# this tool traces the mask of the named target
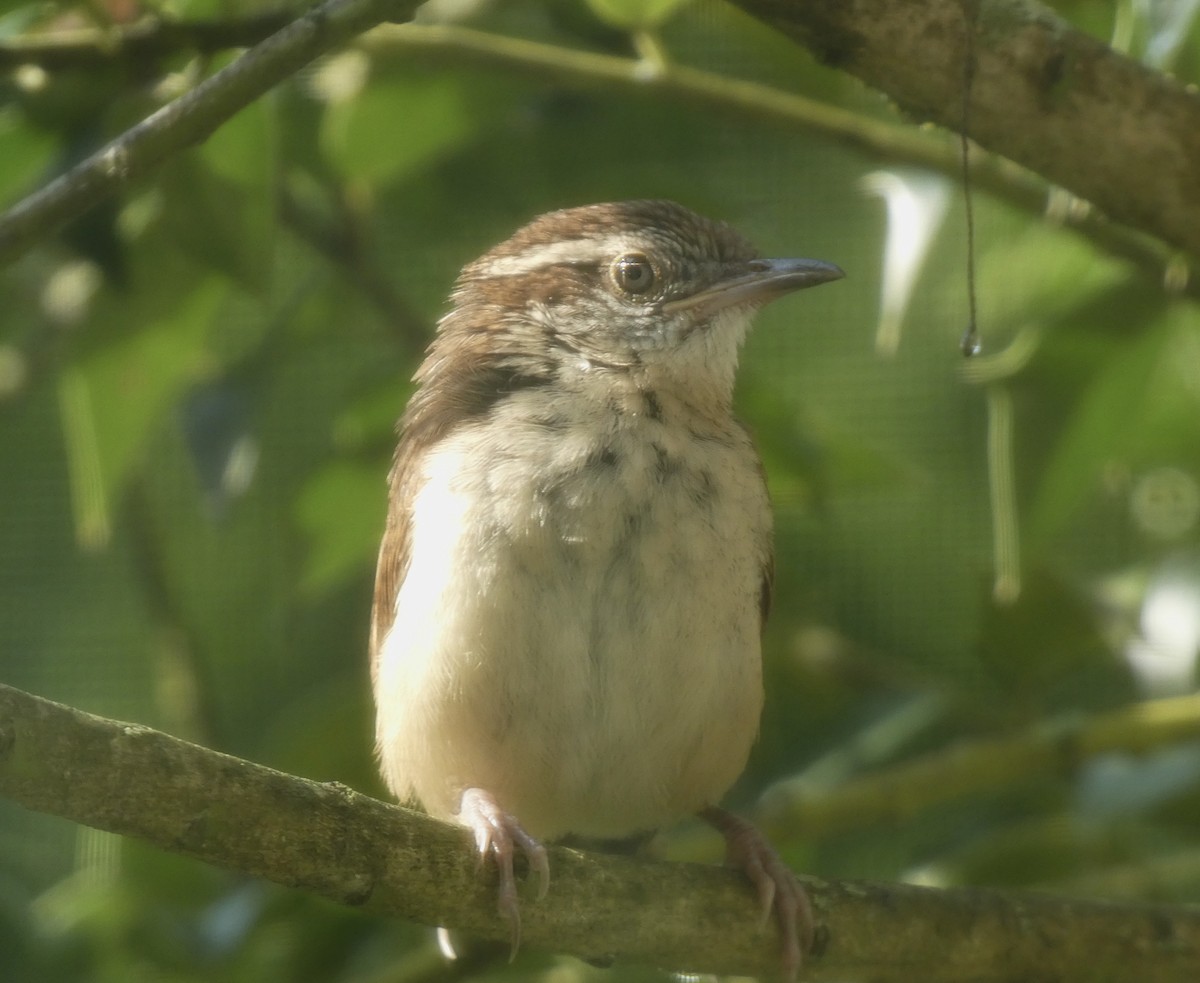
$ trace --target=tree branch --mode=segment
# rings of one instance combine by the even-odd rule
[[[434,331],[395,288],[368,238],[367,224],[341,201],[333,202],[330,215],[322,214],[317,207],[305,201],[284,184],[280,189],[278,203],[280,218],[303,241],[316,251],[332,268],[339,269],[380,314],[382,323],[412,358],[419,358]]]
[[[61,30],[0,39],[0,72],[7,72],[25,65],[34,65],[49,71],[92,69],[115,62],[139,62],[167,58],[183,52],[214,53],[234,48],[253,46],[288,25],[297,15],[289,10],[275,10],[225,19],[179,21],[153,16],[131,24]]]
[[[0,216],[0,264],[14,258],[38,240],[158,166],[171,155],[203,140],[219,125],[312,60],[385,19],[407,17],[418,4],[418,0],[325,0],[172,103],[168,104]]]
[[[802,775],[776,783],[761,796],[758,818],[776,837],[801,838],[880,823],[905,821],[934,805],[1000,789],[1031,777],[1072,773],[1082,762],[1098,755],[1116,752],[1139,753],[1200,738],[1200,693],[1149,701],[1091,717],[1073,716],[1039,725],[1007,737],[965,742],[829,789],[816,788]]]
[[[1200,92],[1121,55],[1103,43],[1080,32],[1033,0],[808,0],[735,0],[736,4],[810,48],[819,59],[882,90],[909,113],[955,130],[961,126],[967,16],[975,20],[975,69],[971,92],[970,136],[984,146],[1035,171],[1102,209],[1108,216],[1151,233],[1178,248],[1200,255]]]
[[[462,831],[408,810],[390,806],[339,785],[310,782],[184,742],[146,727],[107,720],[0,685],[0,792],[30,808],[147,841],[168,850],[374,912],[463,930],[480,937],[504,941],[508,928],[495,911],[494,886],[480,872]],[[809,961],[808,980],[896,981],[1026,983],[1030,980],[1092,981],[1101,966],[1107,978],[1172,983],[1195,980],[1200,961],[1200,911],[1181,907],[1106,904],[968,889],[942,890],[804,879],[822,924],[820,952]],[[775,936],[760,929],[751,892],[739,874],[719,868],[645,861],[552,848],[550,897],[523,902],[523,937],[530,946],[587,956],[607,955],[677,970],[766,975],[777,969]]]
[[[962,173],[957,143],[904,126],[879,121],[771,87],[673,63],[658,66],[652,73],[638,60],[599,54],[452,26],[406,24],[401,27],[385,26],[368,32],[358,44],[377,55],[402,55],[440,66],[484,68],[585,89],[603,88],[659,96],[695,106],[819,133],[871,158],[920,166],[958,181]],[[78,31],[56,41],[0,42],[0,63],[23,52],[39,63],[71,64],[105,56],[109,58],[148,51],[165,55],[174,44],[206,53],[219,50],[222,39],[251,37],[255,24],[232,23],[227,36],[212,25],[196,33],[190,24],[167,25],[158,21],[158,26],[105,44],[114,32]],[[1093,209],[1070,209],[1055,219],[1107,253],[1132,264],[1153,280],[1162,282],[1172,253],[1148,234],[1110,222]],[[971,159],[973,186],[1035,215],[1047,209],[1050,187],[1035,175],[1000,157],[976,152]],[[40,234],[33,229],[10,254],[4,248],[28,200],[0,218],[0,262],[31,244]],[[1200,300],[1200,278],[1192,278],[1178,286],[1181,291]],[[80,198],[73,213],[51,219],[58,225],[96,202]]]

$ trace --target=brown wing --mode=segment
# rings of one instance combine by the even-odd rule
[[[766,624],[772,605],[774,590],[775,570],[773,542],[768,538],[761,574],[759,601],[760,613],[760,629],[765,630]],[[755,446],[753,430],[740,419],[737,423],[750,441],[751,446],[755,451],[755,461],[760,482],[768,499],[768,507],[770,509],[769,490],[765,468]]]
[[[407,573],[411,554],[412,504],[419,489],[421,462],[426,451],[467,421],[487,414],[495,403],[524,388],[545,385],[553,376],[552,362],[523,354],[513,358],[493,336],[505,326],[489,307],[456,311],[444,318],[427,358],[415,376],[418,387],[401,421],[399,442],[390,475],[388,512],[377,565],[370,637],[371,673],[375,682],[379,651],[394,621],[397,595]]]
[[[763,567],[760,594],[761,629],[765,630],[766,625],[773,599],[775,573],[773,549],[769,548]]]
[[[411,507],[414,494],[414,459],[411,440],[402,435],[389,476],[388,511],[377,563],[369,645],[372,683],[376,680],[380,647],[393,623],[397,595],[409,566],[411,539]]]

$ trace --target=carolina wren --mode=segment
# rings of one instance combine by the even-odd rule
[[[842,277],[837,266],[808,259],[764,259],[735,231],[668,201],[630,201],[546,213],[464,268],[416,380],[417,387],[401,420],[375,591],[371,645],[379,759],[388,788],[402,800],[415,797],[430,814],[464,825],[499,871],[499,909],[520,939],[513,851],[523,851],[545,894],[550,873],[542,842],[570,835],[595,839],[626,838],[698,813],[725,834],[731,860],[747,871],[767,915],[773,908],[782,930],[784,970],[794,976],[812,936],[812,913],[803,889],[754,827],[716,807],[743,768],[758,728],[763,698],[760,641],[772,585],[772,518],[760,459],[731,408],[739,349],[757,309],[781,295]]]

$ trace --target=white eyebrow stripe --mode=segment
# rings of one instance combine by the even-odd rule
[[[549,266],[564,263],[600,263],[610,261],[631,247],[630,239],[624,235],[610,235],[599,239],[574,239],[537,246],[515,255],[499,257],[475,266],[472,273],[480,278],[518,276]]]

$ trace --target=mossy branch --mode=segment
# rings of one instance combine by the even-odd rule
[[[142,840],[174,852],[363,909],[503,941],[509,929],[496,913],[493,884],[479,869],[464,832],[414,812],[391,806],[338,785],[312,782],[197,746],[148,728],[104,719],[0,685],[0,792],[27,807]],[[809,960],[806,979],[831,980],[1023,983],[1031,979],[1091,982],[1102,969],[1104,978],[1166,983],[1193,981],[1200,970],[1200,911],[1184,907],[1109,904],[968,889],[942,890],[804,878],[821,924],[819,952]],[[526,945],[584,956],[605,955],[676,970],[769,975],[777,968],[774,928],[761,929],[748,884],[735,872],[719,868],[611,857],[555,847],[549,897],[537,903],[527,891],[523,906],[523,935]]]
[[[974,68],[970,99],[970,137],[1100,208],[1109,217],[1148,232],[1196,258],[1200,252],[1200,90],[1122,55],[1033,0],[854,0],[733,0],[740,7],[810,48],[818,58],[884,92],[911,116],[957,130],[962,126],[968,21],[974,26]]]

